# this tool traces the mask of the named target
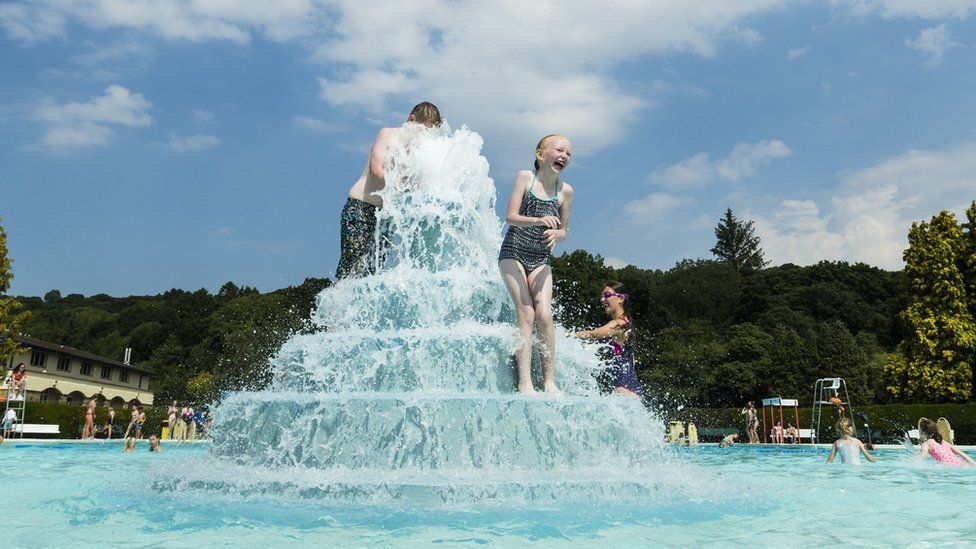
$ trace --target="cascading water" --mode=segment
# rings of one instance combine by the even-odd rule
[[[295,492],[303,496],[346,501],[432,503],[467,501],[511,503],[647,496],[669,482],[668,475],[651,474],[660,453],[662,428],[637,399],[600,394],[593,374],[603,367],[592,350],[557,327],[556,375],[562,396],[524,396],[516,393],[512,355],[517,345],[514,310],[496,268],[502,228],[494,210],[496,195],[479,135],[464,128],[454,131],[406,124],[391,144],[383,208],[378,223],[389,226],[390,251],[377,275],[344,280],[320,293],[313,320],[321,329],[315,333],[294,335],[276,356],[274,380],[269,390],[228,394],[214,413],[212,453],[226,468],[218,484],[243,493]],[[188,487],[213,485],[213,477],[188,475]]]

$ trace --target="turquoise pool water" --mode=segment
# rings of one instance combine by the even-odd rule
[[[971,504],[976,493],[976,469],[954,469],[914,461],[907,451],[879,451],[880,462],[856,467],[824,463],[824,450],[736,447],[722,450],[714,447],[669,450],[653,473],[659,480],[659,496],[634,504],[625,500],[533,507],[400,501],[394,504],[331,504],[312,493],[240,493],[215,490],[183,491],[170,481],[206,470],[212,478],[227,466],[211,457],[205,446],[184,447],[168,446],[163,454],[150,454],[144,441],[135,453],[125,454],[117,444],[27,444],[8,440],[3,444],[5,509],[16,517],[4,529],[5,546],[22,547],[112,546],[207,547],[272,544],[276,547],[305,545],[328,546],[430,545],[559,546],[600,544],[607,547],[712,545],[727,546],[742,544],[806,546],[848,543],[871,546],[964,546],[976,543],[976,522]]]

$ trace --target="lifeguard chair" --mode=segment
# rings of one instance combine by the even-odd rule
[[[779,422],[782,430],[780,433],[780,443],[784,442],[786,435],[783,416],[783,407],[793,407],[795,427],[799,433],[798,399],[784,399],[780,397],[771,397],[762,400],[762,439],[765,444],[770,431],[770,427],[769,423],[773,423],[776,418],[777,406],[779,413]],[[767,407],[769,407],[770,415],[770,420],[767,424],[766,415]],[[773,440],[774,443],[778,441]]]
[[[820,436],[820,426],[824,405],[835,407],[837,419],[845,416],[849,418],[857,436],[853,412],[846,383],[843,378],[822,378],[815,381],[811,426],[811,443],[819,442]]]

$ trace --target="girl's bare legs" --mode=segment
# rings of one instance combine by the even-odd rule
[[[499,268],[503,281],[511,296],[515,305],[517,316],[517,322],[521,340],[520,345],[516,352],[516,359],[518,374],[518,392],[526,394],[536,394],[531,378],[532,329],[535,322],[535,310],[525,271],[521,264],[514,260],[508,259],[499,260]]]
[[[555,383],[553,363],[555,349],[554,328],[552,313],[552,281],[551,270],[548,264],[538,268],[529,274],[527,282],[531,293],[537,332],[542,348],[541,357],[544,387],[544,391],[548,393],[559,393]]]

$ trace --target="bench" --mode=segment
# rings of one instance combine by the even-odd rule
[[[57,424],[18,424],[13,426],[13,432],[24,434],[51,434],[55,435],[60,434],[60,426]]]

